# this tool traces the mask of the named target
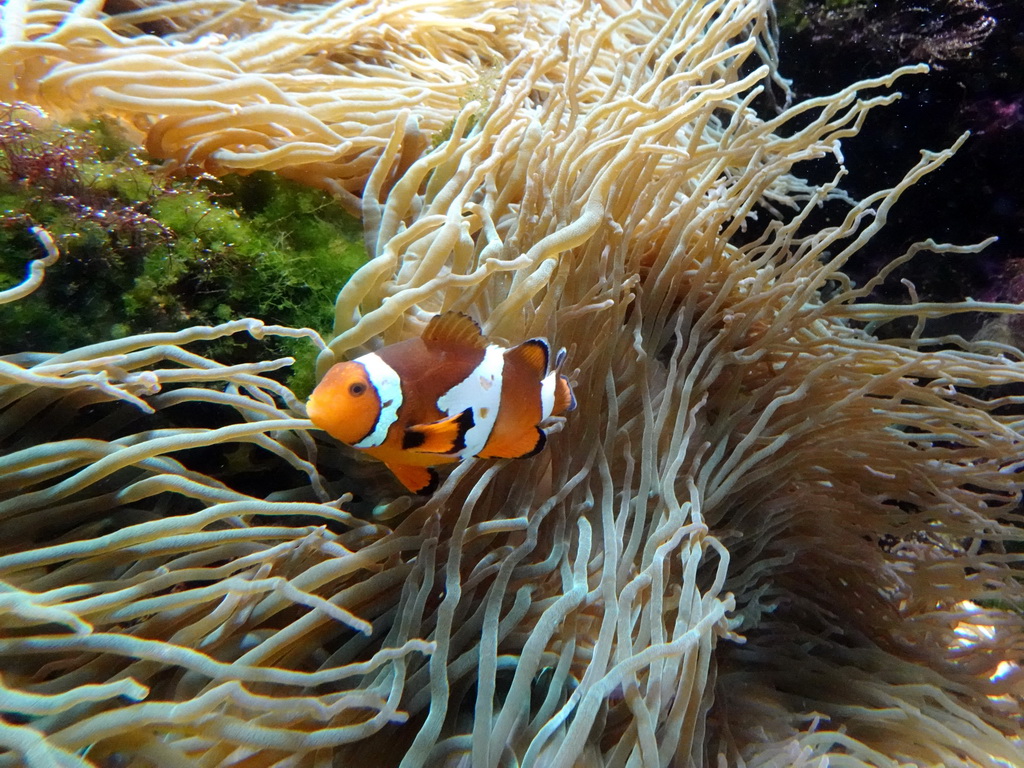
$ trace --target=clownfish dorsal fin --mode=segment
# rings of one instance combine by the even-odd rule
[[[434,316],[428,323],[423,332],[422,337],[423,342],[429,345],[434,344],[460,345],[478,349],[485,349],[488,344],[478,324],[468,316],[459,312],[450,311],[443,314]]]
[[[536,372],[540,378],[547,374],[549,358],[549,347],[545,339],[535,338],[524,342],[506,352],[506,361],[518,361]]]
[[[406,428],[402,438],[402,448],[411,452],[441,454],[453,454],[466,448],[465,435],[474,424],[472,408],[468,408],[458,414],[432,423],[415,425]]]
[[[432,468],[419,466],[387,463],[386,465],[404,487],[413,493],[422,494],[429,494],[436,490],[438,483],[438,475]]]

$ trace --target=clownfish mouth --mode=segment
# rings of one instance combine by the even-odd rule
[[[321,411],[317,404],[316,400],[314,396],[310,396],[305,405],[306,413],[308,418],[315,423],[322,417]]]

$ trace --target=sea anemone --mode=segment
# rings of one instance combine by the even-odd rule
[[[937,252],[970,256],[985,243],[959,247],[921,242],[861,286],[843,273],[908,187],[939,167],[958,147],[923,154],[895,186],[858,200],[843,192],[842,140],[855,136],[869,111],[893,101],[892,83],[925,69],[916,66],[766,115],[766,90],[786,99],[777,71],[770,5],[759,0],[694,0],[690,2],[523,4],[491,49],[499,75],[456,107],[431,147],[414,104],[397,105],[381,124],[359,202],[371,258],[339,292],[333,338],[321,346],[320,371],[338,359],[413,335],[438,311],[463,310],[508,343],[543,334],[564,346],[580,408],[553,426],[547,449],[531,459],[463,462],[429,499],[405,496],[379,465],[357,461],[311,429],[292,393],[267,375],[286,360],[226,367],[189,350],[212,336],[248,332],[319,336],[249,321],[128,339],[62,354],[0,358],[0,574],[1,744],[0,765],[548,765],[1010,765],[1024,762],[1020,733],[1020,500],[1022,352],[1006,343],[931,335],[929,320],[962,312],[1020,313],[1017,304],[921,302],[908,282],[908,304],[880,305],[871,294],[899,264]],[[205,17],[189,2],[165,17],[230,46],[247,22],[274,35],[294,18],[357,12],[346,5],[295,8],[222,4]],[[163,44],[128,34],[165,4],[89,23],[94,38]],[[42,40],[0,54],[1,61],[39,61],[51,51]],[[258,463],[276,485],[258,493],[237,481]],[[878,338],[879,326],[907,316],[917,321],[906,338]],[[835,169],[823,184],[796,175],[798,163]],[[214,478],[193,456],[210,447],[225,464]],[[367,62],[362,47],[325,56]],[[45,29],[64,29],[51,9]]]

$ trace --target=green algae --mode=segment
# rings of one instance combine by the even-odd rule
[[[811,17],[822,14],[859,11],[866,12],[870,9],[870,5],[864,0],[779,0],[775,4],[776,17],[780,29],[787,35],[803,31],[811,25]]]
[[[114,125],[96,121],[71,128],[30,124],[9,109],[0,131],[0,291],[23,280],[27,263],[42,254],[29,226],[41,226],[52,234],[62,254],[39,290],[20,301],[0,306],[0,354],[24,351],[61,351],[130,334],[215,324],[239,317],[256,317],[269,324],[312,327],[323,334],[331,332],[334,299],[341,286],[366,259],[359,221],[343,211],[329,195],[266,172],[216,179],[174,179],[121,136]],[[312,387],[315,350],[308,341],[284,339],[262,342],[227,339],[214,343],[208,353],[225,364],[252,358],[251,344],[264,345],[258,354],[297,357],[290,383],[300,395]]]

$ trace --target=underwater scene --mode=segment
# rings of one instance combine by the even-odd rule
[[[1024,192],[1018,158],[1024,137],[1024,6],[1013,0],[429,0],[5,0],[0,18],[0,768],[386,768],[866,768],[1024,766]]]

